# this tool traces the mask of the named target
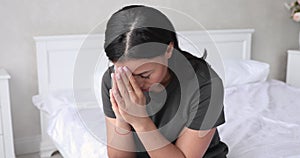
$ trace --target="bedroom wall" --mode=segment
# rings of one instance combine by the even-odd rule
[[[83,34],[88,32],[100,21],[125,4],[137,3],[168,7],[181,11],[192,16],[208,29],[221,29],[254,28],[256,31],[253,37],[253,59],[268,62],[271,66],[270,78],[285,80],[286,58],[286,51],[289,49],[299,49],[298,42],[300,27],[300,23],[296,23],[289,19],[289,12],[282,6],[285,1],[263,0],[242,1],[240,0],[221,0],[217,1],[203,0],[191,0],[187,1],[177,0],[123,0],[115,1],[93,0],[85,1],[75,0],[53,1],[27,0],[28,1],[10,0],[0,0],[0,17],[1,21],[0,30],[0,67],[6,68],[12,77],[10,81],[14,137],[15,145],[17,154],[27,153],[37,151],[40,137],[40,132],[39,111],[31,104],[31,97],[38,92],[35,44],[32,36],[68,34]],[[178,23],[177,30],[182,30],[197,29],[197,26],[191,26],[187,23]],[[175,18],[176,21],[182,21]]]

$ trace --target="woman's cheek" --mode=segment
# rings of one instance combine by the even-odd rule
[[[160,75],[151,75],[150,78],[150,80],[152,84],[156,83],[160,83],[162,80],[162,76]]]

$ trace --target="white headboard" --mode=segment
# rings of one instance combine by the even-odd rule
[[[48,36],[44,36],[34,37],[36,44],[37,61],[38,77],[39,95],[47,95],[50,91],[69,89],[73,89],[73,83],[80,79],[79,83],[83,83],[82,88],[93,86],[95,63],[99,63],[102,72],[107,69],[108,61],[103,50],[104,35],[70,35]],[[223,59],[250,59],[251,55],[251,38],[254,31],[253,29],[239,29],[237,30],[208,30],[209,34],[204,31],[186,31],[178,32],[178,37],[180,48],[196,55],[197,56],[202,56],[203,48],[207,49],[208,55],[208,61],[217,72],[224,79],[222,75],[222,64],[220,64],[220,56]],[[41,156],[44,157],[49,156],[55,149],[50,138],[47,136],[46,131],[48,122],[47,115],[41,112],[41,130],[42,134],[41,151]],[[75,68],[77,69],[81,69],[87,74],[74,77],[73,76]],[[83,64],[79,65],[75,65],[75,61],[83,61]],[[98,62],[99,58],[103,61]],[[218,49],[220,53],[219,57],[218,53]]]
[[[61,36],[43,36],[35,37],[37,53],[37,60],[39,92],[41,94],[47,94],[49,91],[61,89],[71,89],[73,86],[73,76],[75,61],[79,51],[81,54],[85,53],[89,54],[87,61],[96,62],[102,52],[103,62],[103,66],[106,66],[108,61],[105,57],[103,49],[104,35],[63,35]],[[221,64],[214,64],[214,62],[220,63],[216,48],[218,48],[222,59],[250,59],[251,55],[251,37],[254,30],[252,29],[240,29],[236,30],[208,30],[210,36],[208,36],[207,32],[201,31],[186,31],[178,32],[178,37],[181,48],[202,57],[202,53],[205,47],[208,53],[208,61],[214,67]],[[93,80],[91,76],[87,82]],[[93,74],[94,68],[91,68],[91,72]],[[218,70],[222,68],[215,68]]]

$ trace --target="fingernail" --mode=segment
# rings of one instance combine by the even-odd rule
[[[122,71],[122,67],[119,67],[118,70],[121,74]]]
[[[128,72],[128,68],[125,66],[122,68],[127,72]]]
[[[120,80],[120,74],[118,72],[116,75],[118,80],[119,78]]]
[[[113,93],[115,95],[117,95],[117,90],[114,90]]]

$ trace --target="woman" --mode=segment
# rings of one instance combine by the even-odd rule
[[[112,15],[107,24],[105,35],[105,51],[108,58],[114,65],[109,68],[103,76],[102,85],[102,95],[104,112],[106,116],[107,136],[107,147],[109,157],[136,157],[140,158],[149,157],[165,158],[168,157],[177,158],[186,157],[190,158],[211,157],[226,157],[228,150],[227,146],[220,139],[216,127],[224,123],[223,102],[223,86],[220,78],[202,58],[198,58],[187,52],[183,51],[179,48],[175,31],[173,26],[167,17],[159,11],[150,7],[138,5],[131,5],[123,8]]]

